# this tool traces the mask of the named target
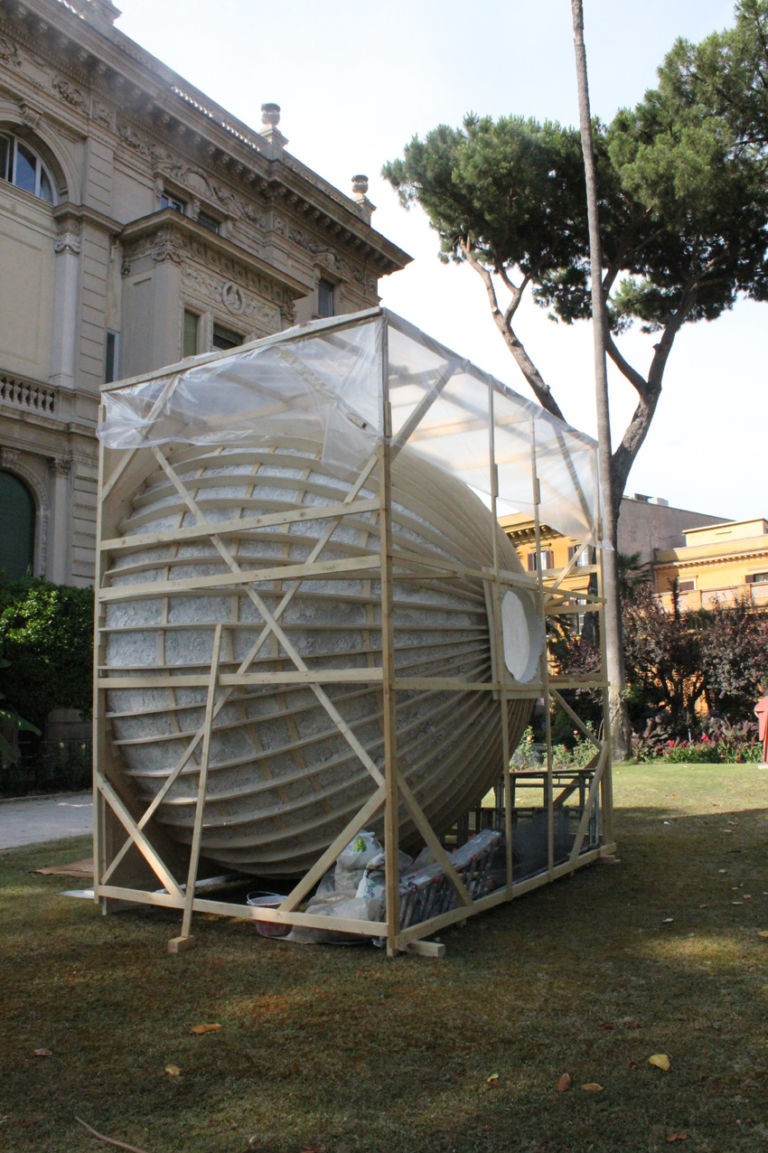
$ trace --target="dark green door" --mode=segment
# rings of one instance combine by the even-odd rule
[[[17,477],[8,472],[0,470],[0,573],[11,579],[16,579],[32,573],[34,558],[35,507],[32,496],[25,484]]]

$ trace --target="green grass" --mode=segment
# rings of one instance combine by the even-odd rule
[[[151,1153],[297,1153],[322,1147],[329,1153],[641,1153],[677,1147],[687,1153],[748,1153],[768,1147],[768,941],[758,934],[768,928],[768,775],[754,766],[638,766],[616,771],[618,864],[594,866],[445,934],[446,959],[388,958],[372,947],[295,946],[259,937],[250,924],[203,918],[196,922],[197,949],[171,957],[164,946],[179,931],[179,916],[141,908],[103,919],[90,902],[65,899],[57,894],[78,882],[30,873],[41,865],[86,855],[85,839],[0,853],[0,1021],[0,1150],[71,1153],[107,1148],[76,1123],[78,1116],[102,1133]],[[649,1066],[648,1057],[661,1051],[671,1058],[669,1073]],[[221,1023],[221,1030],[196,1037],[188,1029],[203,1021]],[[557,1092],[557,1080],[567,1071],[574,1081],[570,1092]],[[182,1070],[176,1078],[163,1071],[170,1062]],[[603,1091],[580,1089],[596,1081]]]

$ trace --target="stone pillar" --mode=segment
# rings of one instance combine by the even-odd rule
[[[46,575],[49,580],[61,584],[70,583],[71,559],[72,507],[70,481],[72,462],[70,458],[50,457],[49,463],[51,502],[48,530]]]
[[[63,217],[58,220],[59,232],[55,245],[55,296],[53,322],[52,359],[50,383],[56,386],[73,389],[76,383],[77,335],[79,329],[78,314],[81,255],[80,223],[71,217]]]
[[[181,357],[180,336],[180,309],[182,269],[185,261],[183,245],[172,229],[164,229],[159,232],[152,254],[154,266],[153,277],[154,284],[153,299],[151,366],[156,367],[177,361]]]

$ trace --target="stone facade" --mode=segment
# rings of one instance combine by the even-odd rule
[[[378,279],[404,266],[409,257],[373,229],[365,177],[354,176],[352,196],[344,195],[290,155],[279,129],[279,106],[265,105],[260,133],[238,121],[112,26],[118,12],[108,0],[0,0],[0,567],[14,575],[25,568],[60,583],[92,583],[97,460],[95,435],[100,386],[107,380],[137,375],[192,354],[257,338],[317,316],[352,312],[378,303]],[[33,545],[13,547],[20,530],[18,481],[31,496]]]

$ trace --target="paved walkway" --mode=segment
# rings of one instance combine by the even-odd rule
[[[92,794],[88,792],[55,794],[50,796],[14,799],[0,801],[0,850],[35,843],[49,841],[86,834],[92,832],[93,814]]]

